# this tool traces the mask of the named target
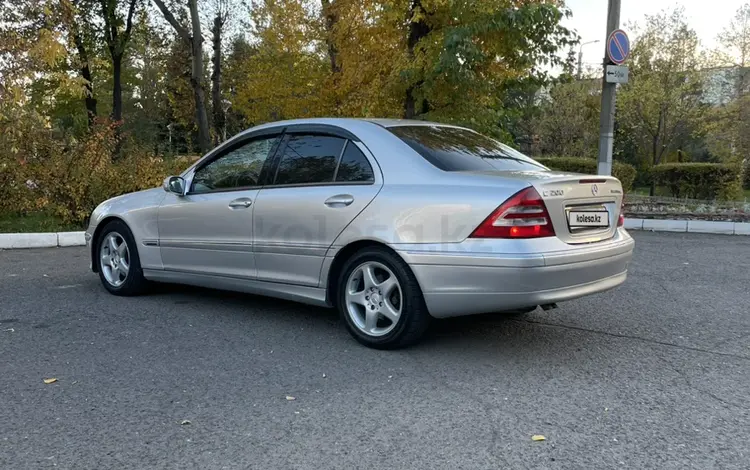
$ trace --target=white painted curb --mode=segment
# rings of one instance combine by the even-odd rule
[[[672,232],[695,233],[719,234],[732,235],[750,235],[750,223],[729,222],[717,221],[683,220],[655,219],[646,219],[626,218],[624,227],[628,230],[663,231]]]
[[[62,247],[75,246],[85,246],[86,243],[85,238],[85,232],[57,232],[58,238],[58,246]]]
[[[79,232],[40,233],[0,233],[0,249],[42,248],[57,247],[82,246],[86,245],[84,231]]]

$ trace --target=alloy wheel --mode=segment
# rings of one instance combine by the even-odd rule
[[[354,325],[361,331],[370,336],[384,336],[393,330],[401,317],[403,302],[402,290],[398,280],[393,271],[383,264],[375,261],[366,261],[353,270],[349,276],[346,285],[345,299],[347,312]]]
[[[130,255],[126,240],[117,232],[109,232],[103,241],[100,248],[101,270],[107,282],[114,287],[118,287],[122,285],[127,278],[130,268]]]

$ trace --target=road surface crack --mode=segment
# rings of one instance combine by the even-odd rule
[[[514,320],[521,322],[538,325],[579,331],[603,335],[611,337],[641,341],[646,343],[659,345],[676,348],[682,350],[691,351],[719,356],[745,360],[750,360],[750,356],[716,351],[696,347],[688,346],[632,335],[616,333],[587,328],[568,325],[551,323],[529,320]]]
[[[739,408],[745,411],[746,406],[727,400],[711,392],[698,387],[694,385],[686,372],[674,365],[667,359],[656,353],[655,357],[666,365],[679,376],[688,388],[692,390],[705,395],[724,405],[727,408]]]

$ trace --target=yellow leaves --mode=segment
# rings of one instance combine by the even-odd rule
[[[48,29],[40,29],[37,40],[33,43],[29,51],[29,56],[33,59],[40,62],[44,65],[50,67],[54,66],[57,62],[65,57],[67,53],[64,43],[59,32],[55,32]]]
[[[547,438],[543,435],[532,435],[531,438],[532,441],[545,441],[546,439]]]
[[[57,89],[54,91],[56,95],[67,95],[76,98],[83,98],[86,94],[86,80],[78,75],[72,76],[64,72],[50,74],[51,79],[57,82]]]
[[[332,106],[324,98],[329,65],[325,57],[318,49],[317,45],[321,38],[317,25],[318,19],[315,8],[308,8],[313,2],[300,0],[269,0],[255,6],[252,12],[253,23],[255,27],[254,35],[259,39],[257,50],[238,63],[231,65],[232,69],[228,76],[233,76],[237,95],[234,106],[244,115],[247,121],[257,123],[280,119],[331,114]]]
[[[11,125],[0,122],[0,148],[17,148],[16,159],[8,151],[0,154],[0,211],[46,210],[59,216],[67,223],[82,223],[98,203],[115,195],[158,186],[166,175],[178,173],[191,162],[173,162],[154,157],[144,149],[127,149],[122,158],[112,161],[115,144],[113,129],[108,125],[97,126],[90,135],[78,140],[59,140],[52,134],[39,128],[44,125],[44,120],[37,120],[32,116],[24,116]],[[9,133],[16,127],[20,128],[22,136]]]
[[[56,378],[45,378],[47,379],[43,379],[44,384],[51,384],[56,382],[59,380]]]

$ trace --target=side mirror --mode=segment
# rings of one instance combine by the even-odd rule
[[[186,188],[185,187],[186,184],[184,178],[177,176],[169,176],[164,180],[163,185],[163,189],[167,192],[175,194],[179,196],[184,196]]]

